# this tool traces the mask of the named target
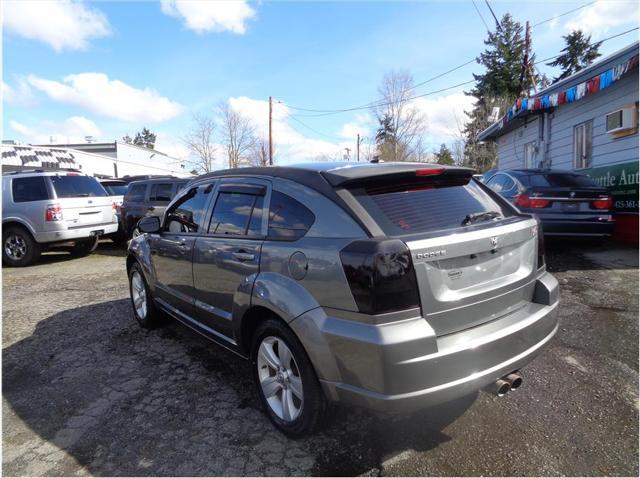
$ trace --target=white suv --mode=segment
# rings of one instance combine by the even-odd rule
[[[27,266],[37,261],[44,248],[73,241],[72,255],[86,255],[95,248],[99,236],[116,232],[118,227],[115,205],[105,190],[95,178],[78,172],[30,170],[3,174],[2,246],[2,259],[4,264],[12,266]]]

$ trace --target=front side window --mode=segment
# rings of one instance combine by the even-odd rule
[[[256,236],[261,234],[261,228],[263,212],[263,206],[264,196],[234,192],[221,192],[218,196],[214,209],[208,231],[210,234],[223,235],[246,236]]]
[[[151,186],[150,196],[149,200],[155,202],[170,202],[172,198],[172,193],[173,185],[170,183],[156,183]]]
[[[90,197],[102,197],[107,196],[107,192],[94,177],[80,175],[69,174],[67,175],[62,175],[50,176],[57,198]]]
[[[590,168],[592,163],[592,121],[588,121],[574,126],[574,169],[581,169]]]
[[[298,201],[291,197],[278,191],[272,192],[269,214],[268,237],[274,239],[295,240],[305,235],[315,221],[315,217],[312,212]]]
[[[12,180],[12,193],[14,202],[30,202],[50,199],[46,186],[44,177],[38,177],[16,178]]]
[[[164,230],[171,233],[180,234],[191,234],[200,232],[200,225],[206,211],[207,203],[212,187],[203,185],[189,190],[186,194],[176,201],[167,211]]]

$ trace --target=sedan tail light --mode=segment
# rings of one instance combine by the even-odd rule
[[[545,264],[545,251],[544,238],[542,226],[542,223],[538,217],[534,216],[537,222],[537,226],[536,228],[538,248],[537,261],[537,267],[538,269],[542,268]]]
[[[341,250],[340,255],[344,271],[359,312],[367,314],[377,314],[419,307],[420,304],[416,276],[410,252],[405,243],[397,239],[391,240],[358,240],[351,243]]]
[[[594,209],[605,210],[614,208],[613,207],[613,201],[612,197],[608,196],[609,197],[602,197],[598,199],[591,202],[591,207]]]
[[[46,212],[45,220],[49,222],[56,221],[62,221],[63,217],[62,210],[59,204],[48,205]]]
[[[551,202],[550,200],[535,198],[523,193],[515,196],[514,200],[514,204],[520,208],[526,208],[524,209],[535,208],[546,208],[550,206]]]

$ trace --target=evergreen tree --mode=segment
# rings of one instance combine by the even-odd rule
[[[553,62],[546,64],[555,67],[561,67],[562,71],[560,75],[554,79],[554,82],[566,78],[590,65],[596,59],[600,56],[599,48],[603,42],[591,43],[591,35],[585,36],[581,30],[576,30],[563,37],[566,45],[562,52]]]
[[[496,145],[492,142],[480,143],[477,136],[491,124],[490,117],[495,107],[499,108],[500,114],[504,114],[506,110],[523,92],[527,93],[534,83],[538,81],[537,77],[531,78],[531,74],[522,74],[532,72],[536,55],[528,55],[528,64],[523,66],[526,50],[523,26],[506,13],[502,18],[495,32],[489,32],[485,42],[486,48],[476,61],[486,69],[483,74],[474,74],[475,86],[468,94],[477,98],[473,111],[467,113],[468,120],[462,132],[465,139],[464,163],[482,172],[492,168],[496,161]],[[525,80],[521,81],[523,75]]]
[[[435,155],[436,163],[443,165],[454,165],[455,163],[451,152],[444,143],[440,145],[440,149]]]
[[[145,147],[150,149],[154,149],[156,138],[156,134],[153,133],[145,127],[144,127],[141,132],[137,133],[133,141],[133,144]]]
[[[393,161],[396,156],[395,152],[398,147],[396,140],[396,135],[394,130],[392,117],[386,114],[379,119],[379,127],[375,136],[375,140],[379,159],[385,161]]]

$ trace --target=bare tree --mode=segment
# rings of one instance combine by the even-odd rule
[[[221,136],[222,142],[226,147],[229,168],[236,168],[241,165],[241,161],[245,161],[249,155],[256,142],[256,128],[250,119],[241,115],[240,113],[231,108],[228,102],[221,102],[218,107],[220,115],[221,125]]]
[[[408,71],[391,71],[384,75],[382,82],[378,89],[380,96],[380,104],[374,108],[375,115],[382,126],[388,129],[386,136],[393,139],[382,151],[383,155],[381,159],[395,161],[405,161],[413,159],[418,140],[424,133],[426,129],[426,119],[424,115],[411,101],[413,82],[413,77]]]
[[[269,144],[268,139],[261,137],[257,137],[255,140],[247,159],[248,164],[252,166],[265,166],[269,165]]]
[[[195,168],[198,172],[207,173],[213,171],[216,152],[216,147],[213,141],[215,130],[215,119],[204,115],[195,114],[192,120],[192,124],[187,134],[182,140],[192,154],[196,157],[195,162]]]

